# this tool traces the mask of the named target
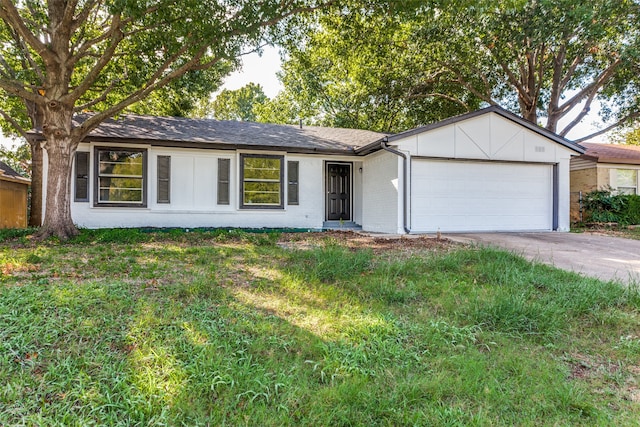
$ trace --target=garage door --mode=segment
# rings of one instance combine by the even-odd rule
[[[439,230],[444,232],[493,231],[530,231],[551,230],[553,226],[553,169],[552,165],[513,163],[459,161],[442,161],[419,159],[412,159],[411,205],[411,227],[414,232],[433,232]]]

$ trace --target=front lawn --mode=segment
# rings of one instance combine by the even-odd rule
[[[387,242],[346,233],[289,235],[251,234],[237,231],[146,233],[135,230],[85,231],[71,243],[33,243],[25,233],[14,233],[0,244],[0,425],[248,425],[252,426],[443,425],[636,425],[640,416],[640,293],[635,289],[584,278],[495,250],[463,247],[427,239]]]

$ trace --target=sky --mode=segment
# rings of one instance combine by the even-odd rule
[[[242,58],[242,68],[228,76],[224,84],[220,89],[236,90],[251,82],[256,83],[261,85],[265,94],[270,98],[274,97],[283,87],[277,77],[276,73],[281,70],[281,61],[279,53],[277,49],[273,47],[265,47],[261,55],[254,53],[246,55]],[[598,118],[594,112],[579,125],[567,135],[567,139],[576,139],[596,130],[598,126],[591,122]],[[0,145],[10,147],[16,143],[0,135]],[[594,139],[595,142],[607,142],[606,135]],[[567,123],[571,118],[565,120]]]

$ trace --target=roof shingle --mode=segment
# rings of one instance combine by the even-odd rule
[[[381,139],[385,134],[364,130],[307,126],[281,125],[247,122],[148,116],[124,115],[116,119],[108,119],[91,132],[86,139],[144,140],[159,145],[209,145],[222,148],[226,146],[230,148],[240,147],[277,149],[284,148],[306,151],[319,151],[353,153],[354,149]],[[80,115],[75,118],[77,124],[87,119],[85,115]]]
[[[601,163],[632,164],[640,164],[640,146],[613,144],[587,143],[580,144],[586,149],[585,157],[590,157]]]

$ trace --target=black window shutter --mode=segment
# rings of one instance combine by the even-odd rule
[[[288,161],[287,164],[288,188],[288,205],[299,205],[299,163],[298,161]]]
[[[157,175],[158,179],[157,192],[157,203],[170,203],[170,173],[171,169],[170,164],[171,156],[157,156]]]
[[[90,152],[76,152],[75,159],[75,191],[74,200],[77,202],[89,202],[89,189],[88,185],[89,181],[89,168]]]
[[[220,205],[230,205],[230,191],[229,187],[230,173],[230,159],[218,158],[218,176],[217,199],[217,203]]]

